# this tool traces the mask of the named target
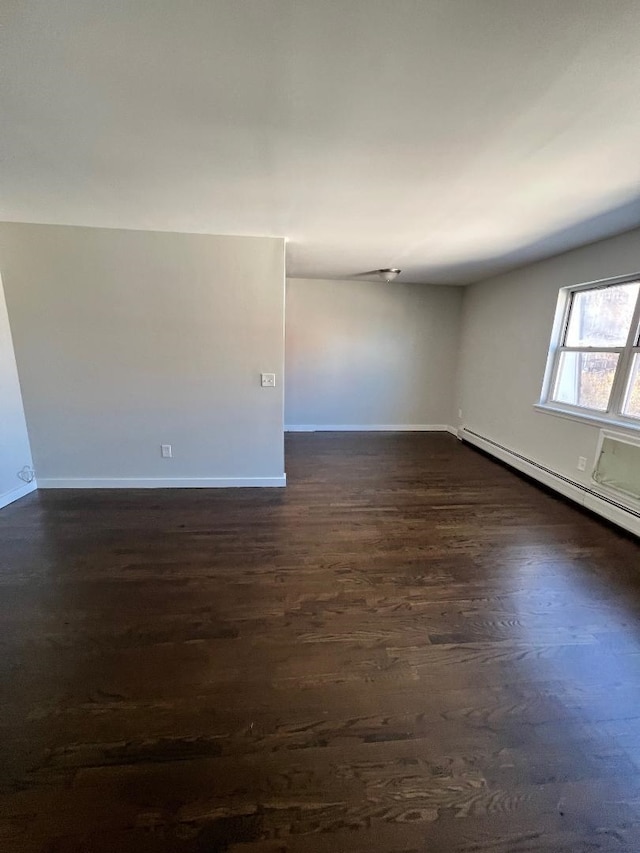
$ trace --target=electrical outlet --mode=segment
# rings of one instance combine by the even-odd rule
[[[578,459],[577,468],[579,471],[584,471],[586,470],[587,462],[587,458],[582,456],[581,455]]]
[[[276,377],[275,373],[261,373],[261,387],[275,387],[276,383]]]
[[[168,444],[161,444],[161,456],[164,458],[172,458],[172,445]]]
[[[458,418],[461,419],[462,419],[463,415],[463,413],[462,409],[458,409]]]

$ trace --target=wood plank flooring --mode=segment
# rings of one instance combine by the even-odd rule
[[[0,850],[4,853],[561,853],[640,851],[640,547],[638,542],[555,498],[445,434],[300,434],[287,437],[287,490],[50,491],[37,493],[0,512]]]

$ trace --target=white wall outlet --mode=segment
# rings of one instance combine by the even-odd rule
[[[458,409],[458,418],[461,419],[462,419],[463,415],[463,413],[462,409]]]
[[[161,456],[164,458],[172,458],[172,445],[168,444],[161,444]]]
[[[579,471],[584,471],[586,470],[587,462],[587,458],[582,456],[581,455],[578,459],[577,468]]]
[[[276,373],[261,373],[261,387],[275,387],[276,383]]]

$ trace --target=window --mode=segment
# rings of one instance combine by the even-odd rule
[[[554,334],[551,345],[541,405],[559,412],[621,423],[640,429],[640,276],[563,289],[560,294]]]

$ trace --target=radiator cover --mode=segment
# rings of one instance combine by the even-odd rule
[[[595,483],[611,492],[615,492],[632,498],[636,501],[640,501],[640,439],[602,429],[592,477]]]

